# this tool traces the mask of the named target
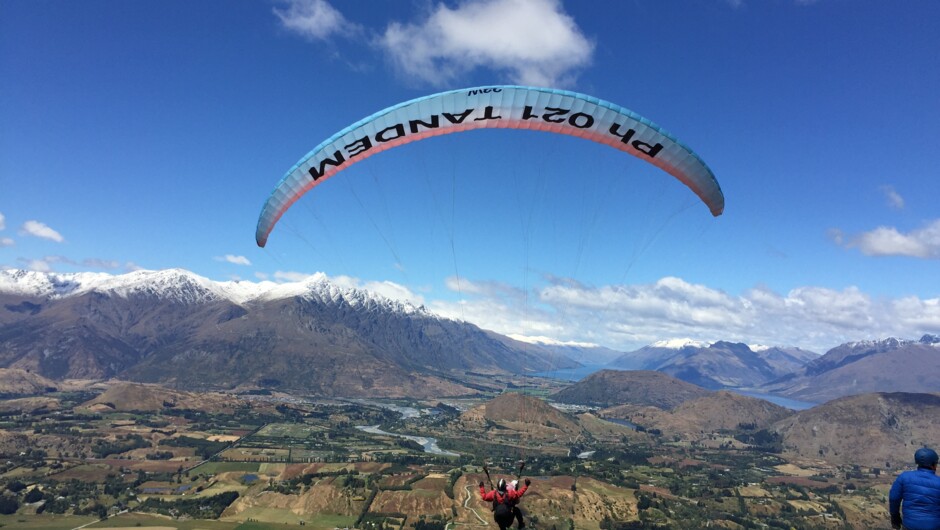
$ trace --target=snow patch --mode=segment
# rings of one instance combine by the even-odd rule
[[[678,339],[669,339],[655,342],[649,346],[651,347],[669,349],[680,349],[686,347],[706,348],[710,346],[710,343],[695,340],[687,338],[680,338]]]
[[[879,340],[867,340],[851,342],[844,344],[850,348],[864,348],[885,347],[896,348],[908,344],[914,343],[914,341],[890,337]]]

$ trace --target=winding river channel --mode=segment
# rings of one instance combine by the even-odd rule
[[[445,456],[458,456],[460,454],[443,450],[438,447],[436,439],[432,437],[416,436],[387,432],[380,429],[378,425],[373,426],[356,426],[356,428],[362,431],[373,434],[399,437],[411,440],[421,445],[426,453]]]

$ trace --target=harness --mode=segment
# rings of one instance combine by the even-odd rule
[[[492,509],[496,518],[499,519],[510,519],[512,516],[512,501],[508,493],[501,494],[497,491],[494,496]]]

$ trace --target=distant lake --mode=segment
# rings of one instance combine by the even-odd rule
[[[568,381],[577,382],[598,371],[605,369],[620,369],[607,365],[584,365],[580,367],[572,369],[563,369],[546,372],[535,373],[534,375]],[[805,410],[813,407],[817,405],[816,403],[801,401],[773,395],[733,389],[727,389],[733,392],[746,396],[765,400],[778,405],[794,410]]]
[[[569,381],[579,381],[595,372],[605,369],[612,368],[606,365],[584,365],[580,367],[571,369],[561,369],[552,371],[535,373],[536,376]]]
[[[637,425],[633,423],[628,420],[615,418],[602,418],[603,420],[628,427],[634,430],[637,430]]]
[[[808,402],[791,399],[773,395],[733,389],[728,389],[731,391],[741,395],[762,399],[781,406],[794,410],[805,410],[813,407],[817,405],[817,403]]]

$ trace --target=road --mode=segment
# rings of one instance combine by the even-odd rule
[[[465,523],[450,522],[445,526],[445,530],[450,530],[451,526],[463,525],[466,526],[489,526],[490,523],[480,516],[476,509],[469,507],[469,502],[473,496],[470,490],[470,486],[465,486],[465,489],[467,496],[463,504],[463,508],[470,510],[473,514],[480,522],[479,524]]]

